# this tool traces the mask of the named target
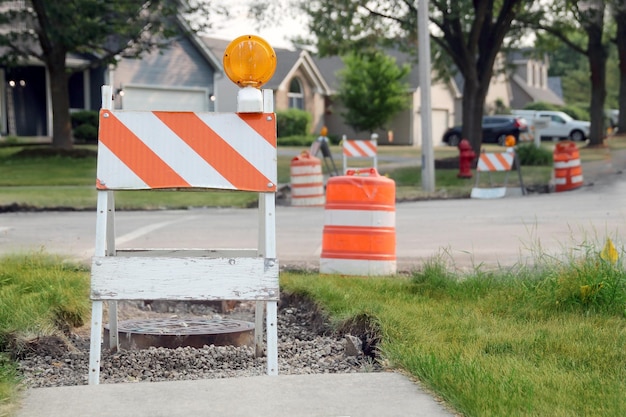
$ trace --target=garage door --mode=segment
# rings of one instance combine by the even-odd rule
[[[432,125],[431,124],[432,146],[442,146],[442,138],[444,133],[448,127],[448,122],[449,114],[448,110],[442,109],[431,109]],[[422,137],[421,118],[419,112],[417,112],[414,124],[414,137],[419,140],[413,142],[415,146],[422,146]]]
[[[124,110],[152,110],[175,111],[209,111],[209,106],[208,93],[207,89],[197,88],[164,88],[140,86],[125,86],[121,105]]]
[[[432,109],[432,140],[433,146],[442,146],[442,138],[444,134],[448,127],[448,111],[446,110]]]

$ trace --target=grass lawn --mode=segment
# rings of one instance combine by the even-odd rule
[[[95,209],[96,201],[95,179],[96,175],[96,160],[94,156],[84,158],[56,157],[17,157],[22,146],[0,147],[0,206],[15,204],[31,206],[39,208],[72,207],[76,209]],[[418,166],[421,156],[419,148],[407,147],[379,147],[379,171],[396,181],[396,192],[398,201],[423,198],[467,198],[475,184],[475,179],[457,179],[458,169],[437,169],[435,173],[436,190],[432,193],[425,192],[421,186],[421,170]],[[258,197],[256,193],[246,193],[222,191],[197,192],[137,191],[116,192],[116,202],[118,209],[159,209],[163,208],[180,209],[191,207],[249,207],[255,204]],[[547,184],[551,177],[552,166],[525,166],[521,170],[524,184],[528,187]],[[288,184],[290,180],[290,166],[293,156],[279,155],[277,164],[279,184]],[[458,156],[458,149],[449,147],[436,148],[436,159],[454,158]],[[509,176],[509,186],[519,185],[517,174],[513,171]],[[498,183],[503,181],[505,173],[494,173],[493,180]],[[296,154],[303,149],[297,148],[282,148],[288,154]],[[342,170],[342,160],[335,157],[338,170]],[[96,146],[83,146],[77,148],[95,151]],[[340,155],[340,147],[332,147],[333,154]],[[488,147],[488,151],[502,151],[499,147]]]
[[[464,416],[626,416],[626,275],[622,261],[625,251],[611,252],[586,243],[587,251],[577,251],[579,258],[543,261],[539,255],[537,265],[485,271],[478,269],[464,275],[450,271],[441,259],[433,259],[408,276],[365,278],[286,272],[281,274],[281,290],[308,296],[321,307],[337,329],[366,329],[378,343],[379,359],[389,367],[415,376]],[[76,326],[89,320],[89,270],[41,253],[0,258],[0,353],[0,415],[14,408],[18,400],[19,375],[8,352],[19,351],[20,344],[34,337],[57,334],[63,325]],[[17,147],[0,147],[0,205],[17,203],[45,207],[65,206],[95,208],[95,158],[16,158]],[[116,200],[120,208],[174,208],[217,205],[248,206],[257,196],[250,193],[216,193],[116,192]],[[399,199],[425,197],[421,191],[418,165],[398,167],[382,161],[379,168],[396,181]],[[457,170],[436,170],[437,195],[464,196],[475,182],[456,178]],[[552,167],[521,167],[525,183],[547,183]],[[382,147],[379,155],[419,159],[419,149]],[[581,149],[581,159],[606,159],[607,149]],[[279,180],[288,183],[290,156],[278,160]],[[459,155],[455,148],[436,149],[438,159]],[[609,141],[609,149],[626,149],[621,140]]]
[[[338,328],[366,328],[380,336],[379,350],[384,363],[413,375],[465,416],[623,416],[626,412],[626,309],[626,278],[623,265],[613,266],[598,257],[597,252],[590,250],[586,258],[559,265],[542,265],[535,269],[516,269],[486,272],[478,270],[464,276],[452,275],[437,259],[409,276],[374,278],[308,275],[285,273],[281,275],[281,289],[312,298],[323,308]],[[587,288],[599,288],[597,292],[586,292]]]
[[[282,291],[311,298],[322,310],[335,328],[376,340],[377,359],[391,369],[397,369],[415,377],[463,416],[623,416],[626,411],[626,310],[626,273],[621,262],[605,256],[591,244],[587,251],[564,262],[488,271],[475,270],[463,275],[452,273],[441,259],[430,260],[409,275],[385,277],[352,277],[283,271],[280,278]],[[20,344],[34,337],[58,334],[60,325],[76,326],[89,320],[88,270],[41,253],[0,258],[0,345],[4,352],[19,350]],[[0,356],[0,411],[14,409],[19,400],[19,376],[12,361],[6,353]]]

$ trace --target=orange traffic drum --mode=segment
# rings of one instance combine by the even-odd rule
[[[583,176],[581,163],[580,161],[578,148],[574,142],[570,141],[564,141],[556,144],[553,155],[554,165],[554,175],[555,191],[558,192],[571,190],[583,186]]]
[[[391,275],[396,273],[395,194],[395,182],[378,174],[374,168],[365,170],[348,170],[344,176],[331,177],[328,181],[326,191],[325,218],[320,265],[320,273],[336,273],[348,275]]]
[[[291,191],[291,206],[323,206],[325,201],[324,190],[323,177],[320,159],[313,156],[307,151],[303,151],[300,155],[293,158],[290,165]]]

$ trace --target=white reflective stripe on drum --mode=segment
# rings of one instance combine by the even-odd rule
[[[355,275],[394,275],[396,272],[396,261],[361,260],[357,260],[330,258],[320,258],[320,273],[330,274]]]
[[[375,227],[395,227],[395,211],[365,210],[339,210],[325,209],[325,225],[331,226]]]

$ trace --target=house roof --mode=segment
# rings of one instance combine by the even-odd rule
[[[548,78],[548,88],[554,92],[559,98],[563,99],[563,92],[562,88],[561,77],[553,76],[549,77]]]
[[[522,89],[533,101],[538,102],[544,102],[559,105],[563,105],[564,101],[558,96],[552,90],[548,88],[540,88],[529,86],[519,75],[515,74],[511,78],[511,82],[515,83],[518,87]]]
[[[338,91],[340,83],[338,76],[338,72],[345,67],[342,59],[338,56],[322,57],[316,57],[314,59],[315,63],[326,80],[329,86],[334,92]],[[415,91],[419,86],[419,70],[417,66],[410,55],[394,49],[385,50],[386,54],[396,59],[396,63],[401,66],[401,65],[408,64],[411,69],[407,78],[410,90]]]

